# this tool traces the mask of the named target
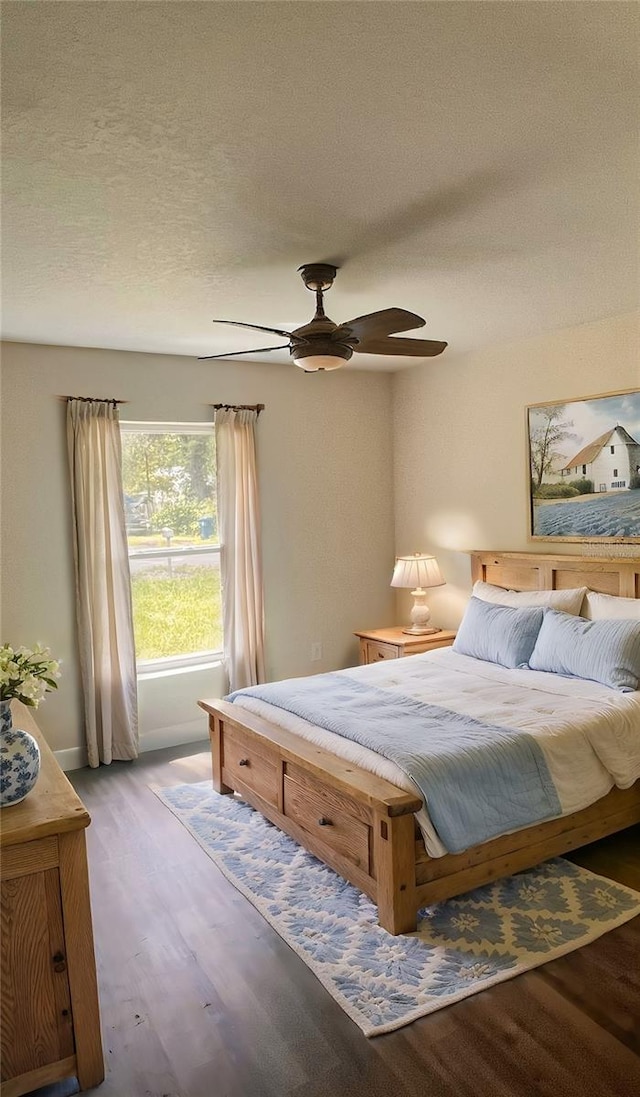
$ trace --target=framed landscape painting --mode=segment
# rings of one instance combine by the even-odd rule
[[[528,450],[530,473],[530,531],[532,539],[640,543],[640,388],[567,401],[534,405],[527,407]]]

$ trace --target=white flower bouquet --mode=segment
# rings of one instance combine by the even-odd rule
[[[52,659],[49,649],[38,647],[32,650],[25,647],[14,649],[8,644],[0,646],[0,703],[16,698],[29,707],[37,707],[46,693],[57,688],[57,680],[60,676],[59,663]]]

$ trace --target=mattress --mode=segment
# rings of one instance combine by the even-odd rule
[[[461,655],[448,648],[411,657],[354,668],[339,672],[345,676],[489,723],[528,732],[539,743],[554,783],[563,815],[579,811],[606,795],[613,787],[628,788],[640,777],[640,692],[621,693],[593,682],[529,670],[509,669]],[[412,781],[395,763],[366,748],[257,698],[242,697],[241,706],[415,795],[416,789]],[[436,857],[448,853],[430,818],[426,802],[416,815],[429,855]]]

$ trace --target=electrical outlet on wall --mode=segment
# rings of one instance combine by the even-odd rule
[[[312,642],[311,647],[311,652],[310,657],[311,661],[320,661],[322,658],[322,643],[318,641],[316,642]]]

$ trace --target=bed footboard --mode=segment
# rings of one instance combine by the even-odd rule
[[[415,930],[417,910],[414,812],[421,808],[421,799],[226,701],[199,701],[209,716],[213,784],[218,793],[237,793],[299,843],[372,898],[377,905],[380,925],[394,935]]]

